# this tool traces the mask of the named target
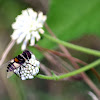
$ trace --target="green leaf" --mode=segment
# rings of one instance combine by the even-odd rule
[[[49,6],[50,8],[47,15],[47,23],[58,38],[65,41],[69,41],[77,39],[83,36],[83,35],[90,34],[94,34],[100,36],[100,31],[99,26],[100,28],[100,0],[51,0]],[[25,8],[25,5],[22,6],[20,2],[15,2],[12,0],[10,0],[14,2],[9,2],[9,4],[5,2],[3,5],[2,12],[5,11],[5,15],[7,15],[7,19],[10,24],[13,22],[15,16],[16,16],[21,13],[21,9]],[[42,46],[46,48],[53,49],[57,47],[56,43],[52,42],[45,38],[44,38],[38,42],[38,45]],[[42,58],[43,56],[42,54],[32,47],[28,47],[28,49],[34,53],[38,59]],[[18,50],[16,55],[19,54],[21,49]],[[14,5],[14,9],[12,9],[13,6],[8,7],[10,5]],[[48,33],[45,28],[45,34],[49,34]]]
[[[47,16],[47,22],[50,27],[54,33],[55,33],[58,38],[65,41],[69,41],[77,39],[83,36],[83,35],[90,34],[98,35],[100,36],[100,5],[100,1],[98,0],[62,0],[52,0],[51,2],[50,9]],[[56,44],[52,42],[45,38],[38,43],[38,44],[43,47],[51,49],[57,46]],[[42,57],[40,56],[42,55],[37,55],[38,58]],[[46,30],[45,34],[49,33]],[[34,54],[36,52],[35,50]]]

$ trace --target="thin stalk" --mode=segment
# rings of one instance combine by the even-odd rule
[[[83,47],[73,44],[63,41],[59,39],[54,38],[46,34],[43,34],[43,36],[52,41],[63,45],[67,47],[81,52],[89,54],[96,56],[99,56],[100,58],[100,51],[95,50]]]
[[[11,40],[10,42],[4,51],[0,60],[0,67],[2,65],[9,52],[14,45],[15,44],[15,40]]]
[[[3,82],[7,90],[8,94],[9,95],[11,100],[22,100],[22,95],[20,95],[20,91],[16,91],[15,87],[16,89],[17,87],[17,86],[10,82],[9,83],[7,79],[5,79],[4,73],[2,73],[0,74]],[[0,60],[0,69],[1,67],[1,66],[4,62],[8,54],[14,45],[15,44],[15,40],[11,40],[6,48],[3,53]],[[13,92],[15,93],[12,93]],[[16,99],[16,97],[17,97],[17,98]]]
[[[82,72],[86,71],[94,67],[95,67],[100,64],[100,59],[99,59],[95,61],[88,65],[87,65],[84,67],[76,70],[68,73],[66,74],[56,76],[56,75],[51,76],[47,76],[39,74],[37,76],[38,78],[50,80],[60,80],[61,79],[70,77],[81,73]]]
[[[76,69],[80,67],[79,66],[76,62],[78,62],[74,60],[78,60],[79,62],[80,63],[84,65],[86,65],[88,64],[83,62],[83,61],[76,59],[78,58],[75,59],[69,58],[72,57],[68,50],[66,50],[68,49],[63,46],[64,45],[58,44],[60,48],[65,54],[66,55],[71,57],[68,57],[68,58],[72,64],[72,66],[73,64]],[[94,90],[96,94],[100,97],[100,91],[99,90],[90,79],[83,71],[81,74],[84,80],[89,86],[90,88]],[[57,38],[50,28],[47,23],[43,24],[45,25],[45,27],[51,35],[55,38]],[[96,75],[99,80],[100,80],[100,76],[94,68],[91,68],[91,69],[95,75]]]
[[[41,47],[37,45],[35,45],[35,48],[43,52],[46,51],[49,53],[54,54],[58,56],[64,57],[70,59],[70,60],[74,62],[72,63],[75,67],[76,68],[77,66],[77,70],[79,68],[78,64],[75,62],[81,63],[79,64],[87,65],[87,63],[83,61],[80,60],[80,59],[73,57],[69,55],[67,55],[63,53],[57,51],[51,50]],[[99,81],[100,81],[100,76],[94,68],[89,69],[95,74]],[[71,59],[72,59],[73,60],[71,60]]]

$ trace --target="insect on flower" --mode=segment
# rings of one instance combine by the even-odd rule
[[[33,77],[36,76],[39,72],[40,65],[39,67],[40,64],[39,61],[37,61],[35,57],[32,53],[33,52],[31,52],[27,50],[24,51],[24,52],[16,57],[10,61],[7,67],[7,78],[11,77],[14,73],[18,76],[23,80],[35,78]]]

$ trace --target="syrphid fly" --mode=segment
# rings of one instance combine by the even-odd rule
[[[26,50],[24,51],[23,52],[23,53],[12,59],[6,64],[8,64],[7,67],[7,78],[11,77],[14,73],[17,74],[13,71],[16,69],[19,69],[19,74],[21,69],[20,67],[23,66],[24,68],[26,64],[29,64],[29,62],[28,62],[32,55],[32,53],[30,51]]]
[[[8,62],[7,69],[7,78],[11,77],[14,73],[18,76],[23,80],[32,79],[39,73],[40,63],[40,62],[36,60],[38,59],[36,59],[34,54],[31,52],[27,50],[26,49],[23,53],[14,58]]]

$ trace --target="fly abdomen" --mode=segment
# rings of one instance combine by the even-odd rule
[[[14,63],[10,63],[9,65],[8,63],[7,72],[9,71],[13,71],[15,68],[13,64]]]

